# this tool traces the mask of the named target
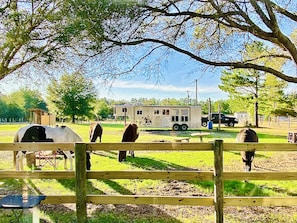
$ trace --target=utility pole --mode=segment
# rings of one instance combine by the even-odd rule
[[[198,92],[197,89],[198,91],[198,87],[197,84],[198,86],[197,82],[198,82],[196,78],[195,83],[196,90],[195,93],[195,104],[197,107],[198,103]]]

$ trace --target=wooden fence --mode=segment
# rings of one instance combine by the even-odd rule
[[[224,197],[224,180],[297,180],[297,172],[223,172],[223,151],[280,151],[284,152],[293,151],[297,151],[297,144],[289,143],[225,143],[221,140],[215,140],[214,142],[208,143],[74,143],[0,143],[0,151],[16,151],[20,150],[31,151],[39,151],[56,150],[59,148],[64,148],[64,150],[75,150],[75,156],[80,158],[75,160],[75,171],[10,171],[0,170],[0,179],[16,178],[21,179],[76,179],[76,184],[75,195],[46,195],[46,199],[41,203],[51,204],[76,203],[76,210],[77,222],[82,223],[87,222],[87,203],[100,204],[146,204],[208,206],[214,206],[215,210],[215,222],[220,223],[224,222],[224,206],[292,206],[297,205],[297,197]],[[146,151],[213,151],[214,159],[214,171],[154,171],[86,171],[86,150],[99,151],[123,150]],[[214,196],[207,197],[187,196],[166,196],[132,195],[87,195],[87,179],[134,179],[189,180],[208,181],[210,180],[214,182]]]

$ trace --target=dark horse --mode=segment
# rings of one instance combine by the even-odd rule
[[[96,141],[99,136],[99,141],[101,144],[103,129],[101,125],[99,123],[95,122],[96,123],[91,123],[90,125],[90,129],[89,134],[90,142],[96,142]],[[90,158],[91,160],[90,153],[92,152],[88,151],[87,152],[87,170],[89,170],[91,169],[91,165]]]
[[[99,136],[99,142],[101,142],[103,130],[102,126],[98,123],[94,122],[96,123],[91,123],[90,126],[89,137],[90,135],[90,142],[96,142],[96,141]]]
[[[258,142],[258,137],[255,131],[249,128],[243,128],[245,129],[241,129],[237,136],[236,140],[238,143],[251,142]],[[254,151],[242,151],[241,153],[243,164],[244,162],[244,167],[245,171],[251,171],[251,167],[253,159],[254,159],[255,153]]]
[[[52,127],[36,124],[28,125],[18,130],[14,138],[14,142],[81,142],[83,141],[80,136],[76,134],[73,130],[65,126],[57,127]],[[26,151],[20,151],[16,153],[16,170],[23,170],[23,159]],[[68,159],[70,163],[70,169],[73,170],[73,159],[70,151],[63,151],[63,148],[61,148],[61,151],[64,155],[65,160],[64,164],[64,168],[67,169],[66,163],[66,159]]]
[[[135,142],[137,139],[139,135],[138,130],[138,126],[135,124],[128,124],[127,126],[126,124],[124,131],[122,139],[122,142]],[[126,151],[119,151],[118,161],[120,162],[124,160],[126,160]],[[134,158],[134,151],[130,151],[131,154]]]

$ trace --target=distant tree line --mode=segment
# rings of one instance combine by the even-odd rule
[[[47,111],[47,105],[38,91],[29,90],[29,89],[24,88],[20,90],[9,95],[0,95],[0,121],[5,122],[28,121],[30,117],[30,114],[29,109],[35,108],[39,108]]]
[[[40,92],[24,88],[9,95],[0,95],[0,122],[30,121],[30,109],[42,109],[56,115],[57,118],[74,122],[77,120],[101,120],[113,117],[113,109],[115,105],[120,104],[165,105],[169,106],[178,105],[182,106],[191,105],[195,105],[197,101],[186,98],[177,99],[173,98],[158,99],[154,98],[133,98],[130,100],[114,100],[103,98],[97,98],[95,88],[93,82],[86,79],[81,73],[75,73],[71,74],[63,74],[59,80],[53,79],[49,85],[46,92]],[[229,93],[229,99],[213,101],[210,98],[205,101],[199,101],[198,104],[201,108],[202,114],[206,114],[219,111],[225,114],[232,114],[236,112],[246,112],[252,115],[255,111],[253,108],[255,98],[260,102],[258,108],[258,113],[266,117],[273,116],[296,116],[297,106],[297,92],[292,92],[288,94],[284,93],[283,89],[285,85],[283,82],[275,80],[271,75],[264,80],[253,82],[254,78],[253,74],[245,77],[246,73],[236,72],[224,72],[222,76],[222,85],[219,86]],[[247,90],[252,89],[250,94],[234,89],[238,89],[241,87]],[[259,87],[259,93],[255,96],[255,85]],[[238,78],[245,78],[246,83]],[[46,96],[45,100],[42,94]],[[234,83],[238,83],[236,87]]]

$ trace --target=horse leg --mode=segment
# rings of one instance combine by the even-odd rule
[[[63,151],[64,155],[65,153],[66,158],[64,160],[64,169],[67,170],[67,158],[69,160],[70,166],[70,170],[73,170],[73,159],[70,151]]]
[[[135,157],[134,152],[135,151],[131,150],[129,152],[132,158],[133,157],[134,158]]]
[[[118,160],[120,162],[127,160],[126,159],[126,151],[119,151]]]
[[[87,151],[86,154],[86,170],[90,170],[91,168],[91,161],[90,163],[91,156],[90,158],[91,151]]]
[[[16,169],[17,171],[21,170],[22,172],[23,168],[23,164],[24,154],[22,151],[18,151],[16,155]]]

